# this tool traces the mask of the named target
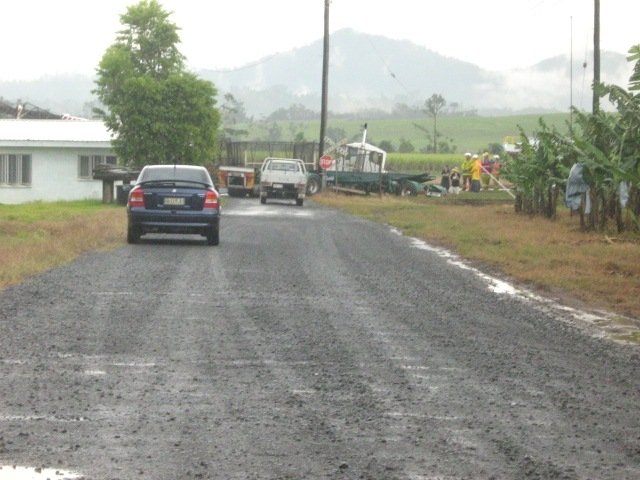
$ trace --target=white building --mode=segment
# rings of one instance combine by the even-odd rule
[[[0,204],[15,204],[33,201],[77,200],[86,199],[101,199],[103,194],[101,180],[93,180],[92,176],[95,165],[104,163],[116,165],[117,160],[111,144],[111,135],[102,121],[58,120],[0,119]]]

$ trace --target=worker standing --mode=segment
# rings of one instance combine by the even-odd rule
[[[450,173],[451,173],[450,169],[448,165],[445,165],[441,173],[441,179],[440,184],[446,192],[447,190],[448,192],[450,185]]]
[[[462,164],[462,191],[469,191],[471,187],[471,170],[473,165],[472,154],[468,152],[464,154],[466,155]]]
[[[481,163],[482,168],[481,169],[481,182],[482,190],[486,190],[489,188],[490,180],[491,169],[493,161],[488,152],[484,152],[483,157]]]
[[[481,176],[482,164],[480,159],[478,155],[473,155],[472,159],[473,161],[471,167],[471,192],[480,192],[481,186]]]
[[[501,164],[499,155],[495,155],[493,160],[491,172],[492,178],[491,177],[490,187],[497,189],[499,185],[500,172],[501,168]]]
[[[450,193],[457,195],[460,193],[461,187],[461,176],[460,172],[456,166],[451,170],[450,177]]]

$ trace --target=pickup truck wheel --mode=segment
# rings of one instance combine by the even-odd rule
[[[310,176],[307,181],[306,194],[312,196],[310,195],[314,195],[319,192],[320,188],[320,183],[318,178],[314,176]]]
[[[304,200],[302,199],[296,199],[296,205],[299,206],[303,206]]]

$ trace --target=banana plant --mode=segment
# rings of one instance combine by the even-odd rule
[[[594,84],[595,92],[601,97],[607,97],[617,110],[613,113],[601,112],[589,114],[574,109],[576,128],[571,130],[571,135],[560,134],[556,129],[550,129],[540,120],[540,130],[534,134],[534,142],[521,130],[522,152],[518,159],[508,165],[505,172],[516,187],[518,194],[516,209],[535,214],[541,213],[549,217],[555,216],[555,196],[560,188],[565,186],[570,168],[576,162],[582,163],[585,181],[590,185],[590,198],[592,206],[587,227],[605,229],[609,219],[614,218],[619,231],[626,228],[627,223],[635,230],[640,230],[640,225],[637,220],[640,216],[640,44],[629,49],[628,60],[637,62],[629,82],[629,91],[616,85]],[[632,221],[623,222],[623,214]]]

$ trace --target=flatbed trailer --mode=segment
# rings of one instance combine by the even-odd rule
[[[257,196],[258,192],[258,183],[257,179],[258,175],[254,168],[247,167],[227,166],[221,166],[217,168],[215,176],[216,180],[216,185],[218,189],[226,189],[229,196],[239,197],[250,196]]]
[[[349,189],[361,191],[365,193],[374,193],[379,192],[400,195],[414,195],[425,192],[426,187],[425,183],[435,179],[435,177],[429,173],[374,172],[355,172],[328,170],[326,174],[327,185],[336,187],[340,189]]]

